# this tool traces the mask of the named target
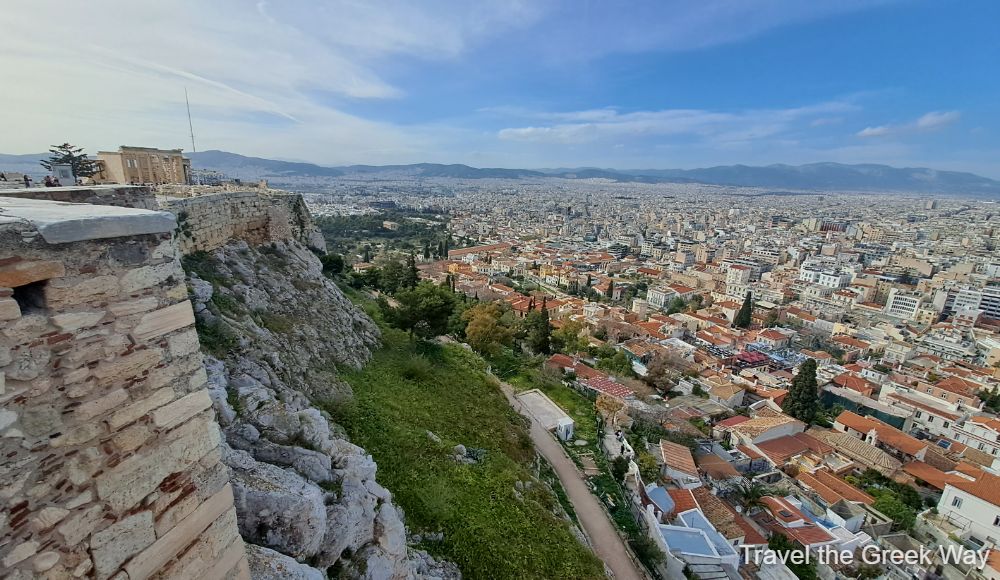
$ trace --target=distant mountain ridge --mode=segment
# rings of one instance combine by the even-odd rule
[[[621,169],[588,167],[547,169],[479,168],[461,164],[422,163],[403,165],[356,165],[335,167],[246,156],[217,150],[188,153],[195,168],[216,170],[244,180],[266,178],[276,182],[286,179],[336,177],[349,175],[391,178],[414,177],[472,179],[538,179],[552,177],[567,179],[604,179],[622,183],[693,183],[764,188],[829,191],[873,191],[1000,196],[1000,181],[965,172],[943,171],[926,168],[900,168],[876,164],[845,164],[829,162],[812,163],[797,166],[782,164],[762,166],[732,165],[690,169]],[[0,155],[0,170],[42,173],[38,163],[47,153],[25,155]]]

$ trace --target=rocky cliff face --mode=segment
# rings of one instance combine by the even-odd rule
[[[292,240],[253,247],[237,241],[211,252],[191,255],[185,261],[208,372],[211,396],[224,434],[223,459],[231,471],[240,532],[248,543],[252,575],[257,578],[323,578],[329,575],[352,578],[458,578],[457,568],[408,547],[402,514],[392,501],[391,494],[376,481],[376,464],[364,450],[350,443],[317,404],[351,397],[350,387],[337,379],[337,368],[357,368],[368,359],[380,336],[377,326],[359,310],[323,275],[319,260],[301,244]]]

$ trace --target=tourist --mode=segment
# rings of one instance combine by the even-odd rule
[[[25,174],[23,176],[23,180],[25,188],[30,188],[31,186],[31,179],[29,175]]]
[[[53,181],[51,176],[46,175],[44,179],[44,186],[47,187],[52,187],[54,186]]]

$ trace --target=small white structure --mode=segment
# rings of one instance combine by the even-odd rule
[[[51,164],[51,170],[52,176],[58,180],[62,186],[71,186],[76,184],[76,181],[72,171],[72,166],[68,164]]]
[[[542,392],[536,388],[516,394],[516,397],[539,423],[547,430],[554,432],[559,439],[566,441],[573,437],[575,424],[572,418]]]

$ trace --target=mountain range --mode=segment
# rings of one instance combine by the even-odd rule
[[[304,178],[333,178],[347,175],[381,178],[536,179],[551,177],[567,179],[604,179],[621,183],[693,183],[778,189],[837,191],[871,191],[974,195],[987,197],[1000,196],[1000,181],[965,172],[943,171],[926,168],[900,168],[876,164],[846,164],[826,162],[797,165],[778,164],[763,166],[732,165],[692,169],[635,169],[627,170],[589,167],[546,169],[479,168],[461,164],[422,163],[405,165],[358,165],[331,167],[308,163],[251,157],[223,151],[211,150],[188,154],[194,168],[214,170],[247,180],[265,178],[277,183]],[[0,170],[41,173],[38,163],[47,153],[22,155],[0,154]]]

